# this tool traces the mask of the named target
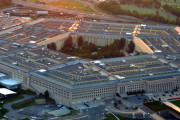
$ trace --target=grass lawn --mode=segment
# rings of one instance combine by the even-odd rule
[[[83,12],[92,13],[98,13],[94,11],[88,6],[87,6],[83,8],[79,8],[78,10]]]
[[[13,109],[19,109],[30,106],[36,105],[35,102],[35,98],[33,98],[31,99],[25,100],[21,102],[14,104],[11,106]]]
[[[9,98],[5,98],[1,100],[4,101],[4,105],[6,103],[9,103],[17,100],[22,99],[25,97],[23,96],[19,94],[19,95],[14,96]]]
[[[32,1],[35,2],[39,0],[27,0],[30,1]]]
[[[56,1],[47,3],[49,5],[59,7],[66,8],[67,7],[69,9],[73,9],[75,6],[77,8],[85,6],[84,5],[84,4],[79,2],[71,1]]]
[[[180,100],[176,100],[178,101],[171,101],[171,103],[172,103],[180,108]]]
[[[156,102],[151,102],[143,103],[144,105],[148,107],[152,110],[154,111],[158,111],[163,110],[167,108],[164,104],[162,104],[158,101],[154,101]]]
[[[4,115],[8,112],[8,110],[4,108],[2,104],[0,104],[1,111],[0,114],[0,119],[2,119]]]
[[[173,0],[161,0],[161,4],[164,5],[164,4],[173,5],[180,5],[180,0],[176,0],[176,2]]]
[[[97,10],[102,13],[107,14],[109,13],[105,11],[100,8],[95,4],[92,4],[96,10]]]
[[[25,97],[21,95],[17,95],[15,96],[14,96],[10,98],[8,98],[0,99],[0,101],[3,101],[5,103],[1,104],[0,103],[0,108],[2,108],[1,112],[0,113],[0,119],[4,117],[3,116],[9,111],[3,107],[3,104],[12,102],[23,98]]]
[[[138,13],[143,14],[147,14],[145,13],[150,14],[155,14],[157,10],[158,9],[152,8],[145,8],[137,7],[136,5],[132,5],[122,4],[124,5],[120,5],[122,9],[126,10],[130,10],[131,11],[136,10]],[[159,15],[163,16],[165,18],[170,20],[171,21],[175,21],[177,17],[176,16],[171,14],[164,11],[158,11],[159,13]]]
[[[23,120],[31,120],[28,118],[23,118],[25,119],[20,119]]]

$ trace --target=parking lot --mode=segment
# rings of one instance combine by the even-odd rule
[[[59,109],[57,106],[53,105],[35,105],[37,106],[32,106],[25,108],[19,110],[19,114],[21,114],[27,116],[31,116],[29,117],[33,116],[37,118],[38,120],[38,118],[41,119],[39,118],[47,119],[52,117],[56,117],[47,113],[51,111],[53,111]]]
[[[72,104],[72,108],[77,109],[77,110],[80,109],[81,110],[86,109],[93,108],[97,107],[101,105],[105,105],[105,102],[102,100],[97,100],[96,102],[92,101],[85,102],[75,103]],[[84,104],[85,103],[87,104]]]
[[[180,92],[178,91],[176,92],[167,92],[169,93],[165,92],[167,93],[164,92],[154,93],[154,95],[150,96],[155,100],[159,100],[159,98],[163,101],[167,101],[169,99],[176,98],[180,97]]]

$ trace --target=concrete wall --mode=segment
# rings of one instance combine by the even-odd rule
[[[106,46],[111,44],[114,43],[115,40],[120,39],[124,36],[120,37],[122,36],[118,37],[111,37],[101,36],[87,35],[83,34],[85,35],[74,34],[72,35],[71,35],[73,39],[73,41],[76,45],[77,41],[77,38],[78,40],[79,36],[82,36],[83,37],[83,41],[86,42],[95,44],[97,46]],[[127,40],[126,46],[127,44],[128,46],[128,43],[133,39],[129,39],[125,37]]]
[[[30,25],[28,26],[32,25],[42,22],[46,19],[42,18],[40,19],[38,19],[26,24],[26,25]]]
[[[65,40],[69,37],[70,33],[69,32],[67,33],[58,35],[52,38],[50,38],[41,42],[40,42],[36,44],[40,46],[49,44],[53,42],[56,43],[57,50],[59,50],[63,47]]]
[[[26,73],[22,71],[15,69],[12,68],[4,65],[0,64],[0,72],[2,72],[8,74],[8,76],[22,83],[22,85],[21,83],[22,88],[26,88],[27,89],[29,85],[29,81],[30,83],[29,78],[30,78],[29,74]],[[18,75],[22,77],[20,78],[16,77],[16,75]]]
[[[148,47],[140,38],[136,37],[135,36],[133,40],[136,46],[136,50],[140,52],[149,53],[147,54],[152,54],[155,52],[151,50],[152,49]]]

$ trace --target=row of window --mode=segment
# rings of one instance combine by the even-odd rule
[[[75,96],[71,98],[73,99],[78,99],[91,98],[93,97],[94,98],[100,97],[113,96],[115,95],[115,91],[111,91],[113,92],[100,93],[100,94],[97,93],[89,95],[87,94],[78,94],[78,96]]]
[[[170,83],[161,83],[157,84],[149,85],[149,90],[154,91],[164,90],[168,90],[176,86],[174,85],[176,84]]]
[[[59,87],[52,84],[53,83],[48,83],[43,81],[37,80],[31,80],[31,82],[40,86],[44,87],[49,90],[53,92],[53,93],[63,97],[69,98],[69,92],[59,88]]]

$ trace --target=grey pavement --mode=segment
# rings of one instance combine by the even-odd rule
[[[16,120],[20,118],[25,118],[27,117],[18,113],[20,110],[18,109],[19,110],[15,110],[12,108],[11,107],[12,104],[18,103],[22,101],[36,97],[38,95],[30,95],[32,96],[28,95],[24,95],[23,94],[24,98],[16,101],[5,104],[2,106],[5,108],[8,110],[9,110],[9,112],[5,114],[5,115],[9,117],[9,118],[14,117],[14,120]],[[23,110],[22,108],[21,110]]]

